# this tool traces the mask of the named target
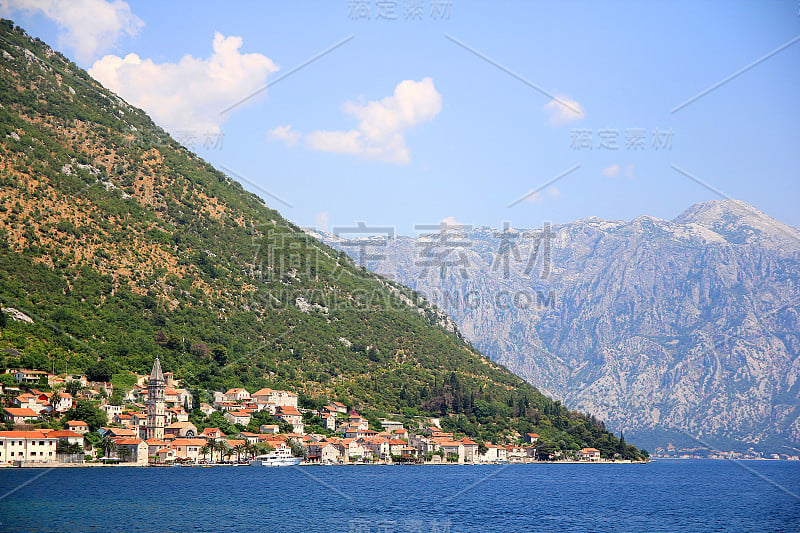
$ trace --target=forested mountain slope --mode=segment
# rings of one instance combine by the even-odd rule
[[[591,444],[609,454],[620,449],[619,441],[591,418],[567,410],[466,343],[451,320],[411,290],[358,267],[349,258],[305,234],[258,198],[175,142],[144,114],[101,86],[83,70],[6,20],[0,24],[0,302],[29,316],[34,323],[9,320],[0,337],[3,366],[76,372],[105,360],[119,370],[147,371],[158,353],[163,365],[194,388],[223,390],[231,386],[287,388],[311,396],[340,400],[359,409],[460,416],[446,418],[451,428],[488,437],[531,431],[573,448]],[[636,448],[621,446],[625,455],[636,457]]]

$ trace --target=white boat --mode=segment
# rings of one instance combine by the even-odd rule
[[[279,448],[267,454],[256,456],[249,462],[250,466],[264,466],[268,467],[291,466],[299,465],[303,458],[293,456],[291,450],[286,448]]]

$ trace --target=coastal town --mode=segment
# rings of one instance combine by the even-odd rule
[[[267,388],[251,392],[243,388],[213,392],[213,403],[194,404],[194,396],[169,372],[163,372],[158,357],[149,376],[135,375],[136,382],[130,390],[115,394],[111,382],[90,382],[85,375],[57,375],[35,370],[12,371],[17,386],[3,386],[3,398],[12,398],[13,406],[2,407],[7,431],[0,431],[0,466],[8,467],[117,465],[140,466],[247,464],[253,458],[273,451],[303,458],[301,464],[457,464],[531,462],[556,459],[584,462],[605,462],[598,449],[584,448],[571,455],[542,457],[537,446],[540,436],[534,433],[515,436],[514,442],[498,443],[482,442],[441,430],[440,418],[430,418],[412,428],[399,421],[383,418],[371,421],[339,402],[331,402],[316,410],[298,407],[298,393]],[[224,423],[226,430],[216,427],[199,427],[190,420],[190,413]],[[100,414],[101,426],[94,415],[91,421],[75,419],[74,415],[90,411],[90,407]],[[309,431],[309,421],[322,432]]]

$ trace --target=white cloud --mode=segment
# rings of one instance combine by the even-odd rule
[[[558,95],[544,106],[544,110],[549,114],[548,122],[553,126],[557,126],[585,118],[585,113],[581,105],[576,101],[564,95]]]
[[[269,131],[267,135],[268,140],[273,141],[283,141],[288,146],[292,146],[297,143],[301,136],[301,132],[294,131],[290,125],[283,126],[279,126]]]
[[[443,226],[450,227],[464,226],[465,224],[456,220],[452,215],[441,220],[440,224]]]
[[[315,217],[315,228],[325,232],[329,231],[329,212],[325,211],[327,212],[322,212],[318,213]]]
[[[611,178],[615,178],[620,177],[620,171],[623,169],[620,165],[616,163],[600,171],[605,176]],[[628,164],[624,171],[625,178],[630,179],[634,178],[634,164]]]
[[[145,23],[132,13],[128,4],[121,0],[108,1],[104,0],[0,0],[0,15],[10,16],[15,12],[23,12],[31,14],[41,14],[57,23],[62,30],[59,38],[62,44],[74,49],[76,58],[79,63],[88,64],[100,53],[113,47],[123,33],[134,37]]]
[[[136,54],[129,54],[123,58],[110,54],[95,62],[89,72],[97,80],[132,104],[145,110],[160,125],[179,138],[183,131],[198,134],[218,134],[227,114],[221,114],[222,110],[264,87],[268,73],[277,72],[278,68],[269,57],[257,53],[241,54],[242,38],[233,36],[226,37],[216,32],[213,41],[213,54],[207,59],[199,59],[187,54],[177,63],[156,63],[149,59],[142,59]]]
[[[359,120],[358,128],[347,131],[314,131],[305,136],[306,145],[315,150],[352,154],[399,164],[408,164],[410,160],[410,152],[405,143],[405,136],[408,130],[421,123],[432,120],[441,110],[441,94],[437,91],[431,78],[427,77],[420,81],[406,80],[399,83],[395,88],[393,95],[377,101],[371,101],[365,104],[347,102],[342,109]]]
[[[612,165],[602,170],[601,172],[604,176],[609,177],[616,177],[619,175],[620,165],[616,164],[612,164]]]
[[[554,186],[552,186],[545,191],[541,191],[534,193],[530,193],[525,199],[530,203],[538,204],[543,202],[549,199],[555,200],[561,196],[561,191]]]

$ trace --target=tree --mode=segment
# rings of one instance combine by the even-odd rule
[[[215,450],[219,453],[219,462],[222,462],[223,456],[223,455],[228,448],[226,443],[222,440],[218,440],[220,441],[215,441],[213,445]],[[212,454],[212,460],[213,458],[213,452]]]
[[[484,455],[488,450],[488,448],[483,440],[479,440],[477,444],[478,444],[477,451],[479,455]]]
[[[307,447],[299,443],[292,439],[289,439],[287,442],[291,449],[293,456],[298,457],[307,457],[308,452]]]
[[[216,439],[211,438],[207,442],[206,446],[208,446],[208,451],[210,455],[212,464],[214,461],[214,454],[218,449],[217,443]]]
[[[95,363],[88,368],[86,373],[88,381],[99,382],[109,382],[114,374],[115,368],[112,362],[107,359],[103,359]]]
[[[83,452],[83,448],[80,444],[76,443],[73,444],[63,439],[59,439],[56,446],[56,454],[67,454],[71,455],[75,454],[79,454]]]
[[[199,450],[200,455],[202,456],[204,461],[205,461],[206,456],[212,451],[210,446],[207,442],[206,444],[202,446]]]
[[[252,446],[252,452],[253,456],[268,454],[269,452],[273,451],[273,447],[267,443],[263,442],[258,442]]]
[[[125,392],[123,389],[115,388],[112,393],[111,397],[109,401],[111,405],[118,406],[124,405],[123,403]]]
[[[112,438],[105,434],[101,439],[98,445],[98,449],[103,452],[103,457],[108,457],[111,452],[115,451],[117,447],[116,442]]]
[[[0,312],[0,329],[5,328],[7,324],[7,318],[5,312],[4,313],[1,309]]]
[[[79,391],[83,389],[83,387],[79,380],[68,381],[65,387],[65,391],[74,397],[76,397]]]
[[[541,439],[536,443],[536,449],[538,456],[542,459],[549,460],[554,458],[559,449],[556,443],[555,443]]]
[[[233,447],[233,451],[236,453],[237,457],[237,462],[241,462],[241,455],[247,453],[248,449],[248,444],[246,441],[245,443],[237,444],[237,445]]]
[[[68,410],[65,414],[65,421],[78,420],[86,422],[92,432],[107,424],[107,414],[99,408],[96,403],[86,400],[78,400],[72,409]]]

